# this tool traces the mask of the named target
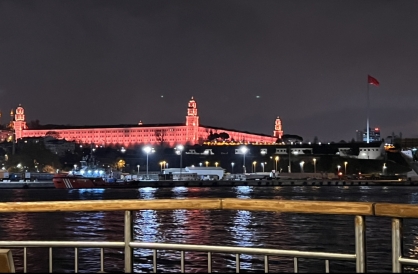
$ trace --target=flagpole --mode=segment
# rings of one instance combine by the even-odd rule
[[[368,144],[369,142],[369,114],[370,110],[369,112],[370,107],[369,88],[370,84],[368,79],[367,82],[367,130],[366,128],[367,132],[367,138],[366,140]]]

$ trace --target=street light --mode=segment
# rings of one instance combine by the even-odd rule
[[[386,163],[384,163],[382,169],[382,174],[385,175],[385,172],[387,168]]]
[[[275,169],[277,173],[278,166],[279,156],[276,156],[275,159]]]
[[[347,166],[348,162],[346,160],[344,163],[345,173],[346,176],[347,174]]]
[[[264,172],[264,163],[261,163],[262,169],[263,174]]]
[[[316,173],[316,158],[313,158],[314,166],[314,173]]]
[[[254,161],[253,162],[253,173],[256,173],[256,163],[258,162]]]
[[[165,169],[166,165],[166,161],[164,161],[162,162],[163,166],[163,169]]]
[[[139,171],[140,165],[138,163],[137,168],[138,170],[137,175],[139,175]]]
[[[231,167],[232,167],[231,171],[232,175],[233,173],[234,162],[231,162]]]
[[[245,160],[245,154],[247,153],[248,149],[246,146],[242,146],[240,149],[243,155],[243,170],[244,174],[246,173]]]
[[[337,167],[338,174],[339,174],[341,166],[339,164]]]
[[[301,173],[303,173],[304,172],[303,167],[305,162],[303,161],[300,162],[301,169]]]
[[[183,145],[179,145],[176,147],[179,152],[180,150],[180,179],[181,181],[182,173],[182,152],[184,148],[184,146]]]
[[[218,166],[218,162],[215,162],[215,166],[217,167]]]
[[[159,163],[160,165],[160,172],[162,172],[163,164],[165,163],[161,162]]]
[[[205,163],[207,168],[209,163],[207,160]]]
[[[143,148],[144,151],[147,155],[147,162],[146,167],[147,165],[146,171],[146,175],[147,179],[149,179],[148,172],[149,167],[148,164],[148,157],[150,152],[151,154],[152,148],[149,146],[147,146]]]
[[[202,166],[202,162],[199,163],[200,167]]]

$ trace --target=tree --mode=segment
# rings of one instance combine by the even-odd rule
[[[40,129],[41,127],[40,122],[37,118],[36,120],[29,121],[27,125],[29,129]]]
[[[125,167],[125,161],[123,159],[119,159],[121,160],[117,161],[117,165],[116,163],[118,169],[121,170]]]
[[[16,151],[15,155],[10,155],[7,165],[9,167],[17,166],[19,164],[29,170],[35,170],[37,165],[38,170],[42,170],[47,165],[51,166],[54,170],[61,169],[61,164],[58,155],[53,153],[45,147],[43,141],[38,143],[20,143]]]
[[[60,134],[58,132],[54,131],[49,131],[44,135],[46,136],[50,136],[56,139],[60,139]]]
[[[293,142],[303,142],[303,138],[302,137],[298,135],[285,134],[282,136],[282,140],[286,143]]]
[[[208,141],[212,141],[218,139],[220,137],[218,133],[213,133],[215,134],[210,133],[212,134],[209,134],[208,139]]]
[[[161,146],[164,145],[165,142],[166,130],[155,130],[155,136],[156,140],[160,143]]]
[[[221,132],[220,134],[219,132],[219,138],[223,139],[221,140],[226,140],[230,138],[229,134],[225,132]]]
[[[47,165],[43,167],[42,170],[43,172],[54,173],[55,171],[54,167],[50,165]]]

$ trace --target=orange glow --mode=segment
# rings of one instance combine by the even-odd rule
[[[122,144],[126,147],[138,145],[159,145],[164,144],[171,147],[174,147],[179,144],[185,145],[187,144],[224,145],[252,144],[259,145],[275,144],[277,137],[281,137],[283,133],[282,122],[278,116],[275,122],[275,127],[274,136],[261,135],[244,132],[206,127],[200,126],[197,105],[193,96],[188,103],[186,121],[185,125],[174,124],[158,125],[147,125],[140,122],[129,127],[115,127],[101,128],[95,127],[89,128],[85,127],[60,129],[28,129],[26,125],[24,109],[19,106],[16,110],[15,120],[13,124],[16,136],[16,140],[27,137],[45,137],[49,133],[53,132],[58,139],[63,139],[83,144],[93,144],[107,146]],[[229,140],[218,142],[207,141],[208,133],[213,131],[215,133],[219,133],[226,132],[229,136]]]

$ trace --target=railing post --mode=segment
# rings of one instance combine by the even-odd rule
[[[356,264],[356,272],[359,273],[365,273],[366,271],[366,258],[365,237],[365,224],[364,217],[362,216],[357,216],[359,215],[355,216],[355,242]]]
[[[130,273],[132,272],[132,268],[133,262],[132,263],[133,252],[131,246],[130,248],[130,243],[132,240],[132,212],[130,211],[125,211],[124,224],[124,241],[125,245],[124,250],[124,266],[125,264],[124,271],[126,273]]]
[[[399,260],[402,256],[402,219],[394,218],[392,220],[392,272],[395,273],[401,273],[402,271],[402,266]]]

